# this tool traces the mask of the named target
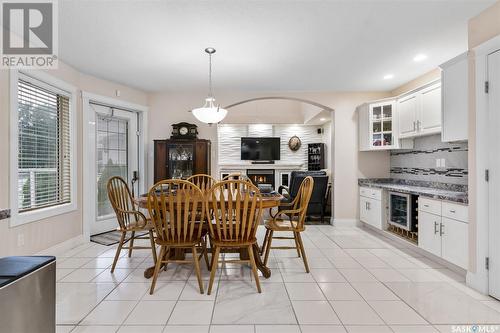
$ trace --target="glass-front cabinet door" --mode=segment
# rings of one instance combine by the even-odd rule
[[[195,149],[194,144],[190,143],[172,143],[167,145],[168,153],[168,175],[169,179],[186,179],[194,174],[194,161]]]
[[[378,103],[370,105],[370,130],[371,144],[372,148],[381,148],[379,149],[395,148],[396,144],[393,133],[394,123],[393,124],[394,105],[394,101],[388,101],[386,102]]]

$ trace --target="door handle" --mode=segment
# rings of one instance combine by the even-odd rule
[[[444,227],[443,223],[440,223],[440,228],[439,233],[440,231],[440,236],[443,236],[444,234]]]
[[[438,228],[438,224],[435,220],[434,225],[434,234],[437,234],[439,232]]]

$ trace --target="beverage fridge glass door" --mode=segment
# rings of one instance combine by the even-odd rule
[[[389,195],[389,210],[390,216],[389,223],[396,226],[406,230],[411,231],[410,200],[410,194],[405,194],[395,193],[391,192]]]

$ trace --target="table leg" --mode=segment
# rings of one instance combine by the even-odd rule
[[[257,268],[262,274],[264,278],[269,278],[271,275],[271,271],[267,266],[266,267],[262,261],[259,251],[259,247],[257,244],[253,244],[252,249],[253,247],[254,256]],[[248,251],[245,249],[241,249],[240,252],[240,259],[243,260],[249,260],[249,258]]]
[[[267,279],[271,277],[271,270],[262,262],[261,257],[259,253],[259,248],[257,244],[253,244],[254,257],[256,262],[257,269],[262,273],[263,277]],[[185,257],[185,251],[181,249],[177,249],[172,253],[171,257],[182,261]],[[144,276],[147,280],[152,277],[154,273],[154,266],[147,268],[144,272]],[[245,260],[249,259],[248,251],[245,249],[240,249],[240,259]],[[162,264],[162,269],[164,266]]]

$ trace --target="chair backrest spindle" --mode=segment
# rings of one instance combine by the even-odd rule
[[[182,180],[165,180],[159,182],[152,187],[148,194],[148,209],[159,241],[172,244],[189,243],[197,240],[201,237],[205,213],[205,198],[203,193],[197,186],[190,182]]]
[[[242,180],[230,180],[218,182],[214,185],[209,192],[207,198],[207,214],[211,214],[214,223],[209,223],[210,232],[216,241],[235,242],[245,243],[253,240],[262,216],[262,197],[258,188],[249,182]]]

